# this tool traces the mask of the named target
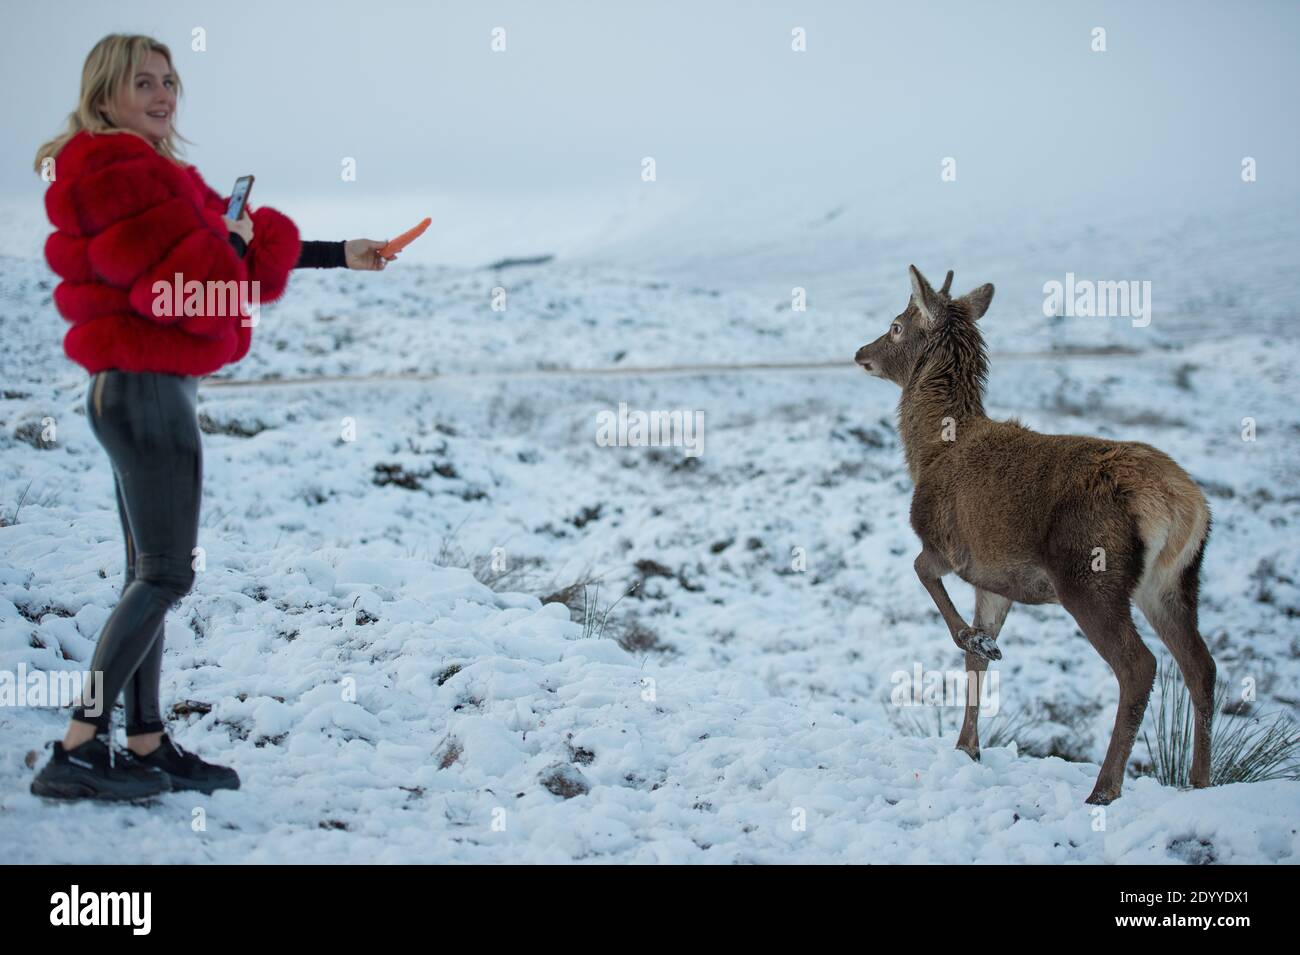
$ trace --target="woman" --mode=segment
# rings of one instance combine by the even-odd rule
[[[223,217],[228,202],[207,186],[194,166],[179,161],[174,120],[180,85],[167,47],[146,36],[108,35],[93,48],[83,69],[79,104],[64,133],[38,150],[36,168],[52,179],[45,205],[55,231],[46,242],[46,259],[62,280],[52,296],[59,311],[71,324],[64,341],[65,354],[91,372],[86,408],[91,429],[110,456],[126,551],[126,580],[120,599],[100,633],[90,671],[104,679],[96,699],[85,693],[52,757],[32,783],[33,794],[59,798],[137,799],[173,789],[239,788],[238,775],[176,747],[165,732],[159,697],[165,614],[193,585],[192,557],[198,535],[202,456],[195,406],[198,378],[242,358],[249,348],[252,323],[238,307],[170,309],[155,291],[156,282],[238,282],[242,301],[273,302],[282,295],[294,267],[339,267],[382,271],[381,240],[301,243],[294,222],[272,208],[249,209],[237,222]],[[111,744],[111,714],[119,694],[124,694],[128,751],[115,751]]]

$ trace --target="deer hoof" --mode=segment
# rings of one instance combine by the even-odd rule
[[[981,752],[978,742],[972,744],[959,740],[956,746],[957,750],[965,753],[974,761],[981,762]]]
[[[969,627],[959,630],[956,639],[957,645],[964,650],[990,661],[1000,660],[1002,656],[1001,652],[992,636],[986,632],[976,628]]]
[[[1085,801],[1086,804],[1099,805],[1108,805],[1120,797],[1120,789],[1117,787],[1110,787],[1103,789],[1098,786]]]

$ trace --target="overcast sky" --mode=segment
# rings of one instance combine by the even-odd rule
[[[1193,203],[1238,189],[1241,157],[1257,157],[1261,189],[1292,196],[1300,158],[1295,99],[1300,86],[1300,5],[1293,3],[869,3],[325,2],[50,2],[7,6],[0,41],[0,71],[6,87],[0,194],[40,196],[41,184],[29,168],[37,145],[60,128],[75,102],[83,59],[95,40],[112,31],[148,33],[170,46],[186,87],[178,127],[194,143],[187,156],[220,192],[247,171],[259,178],[253,202],[284,204],[292,197],[357,199],[420,195],[509,203],[517,197],[593,196],[637,187],[643,156],[655,157],[658,178],[715,198],[789,189],[890,203],[925,203],[939,193],[941,159],[955,157],[960,188],[985,203]],[[340,181],[342,157],[357,159],[357,182]],[[791,29],[806,29],[807,53],[791,52]],[[1107,52],[1092,52],[1092,29],[1105,27]],[[506,52],[489,48],[495,26],[505,28]],[[206,29],[206,52],[190,49],[195,27]]]

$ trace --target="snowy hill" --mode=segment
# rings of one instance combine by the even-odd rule
[[[245,788],[205,798],[173,793],[151,807],[49,806],[29,795],[29,753],[63,732],[64,716],[51,709],[0,707],[0,839],[19,861],[1293,862],[1300,857],[1300,784],[1278,781],[1183,793],[1137,777],[1101,817],[1085,805],[1118,698],[1113,676],[1059,607],[1015,608],[1003,633],[998,725],[1030,718],[977,764],[956,751],[953,711],[901,712],[888,704],[897,674],[962,666],[911,566],[918,545],[907,523],[910,487],[892,424],[895,390],[852,369],[848,359],[906,303],[905,259],[871,266],[862,299],[791,315],[788,295],[714,285],[681,271],[558,259],[554,265],[493,271],[400,263],[383,275],[297,274],[284,303],[265,309],[249,358],[200,390],[206,462],[202,535],[207,567],[168,622],[163,691],[181,744],[239,769]],[[1299,419],[1291,394],[1299,350],[1269,319],[1234,336],[1158,334],[1103,358],[994,357],[989,411],[1041,429],[1147,440],[1174,455],[1206,489],[1216,517],[1205,569],[1202,626],[1224,679],[1255,681],[1261,711],[1300,714],[1300,555],[1295,548]],[[123,578],[107,460],[84,422],[84,374],[64,358],[43,262],[0,258],[0,377],[0,668],[81,669]],[[618,406],[703,412],[705,452],[598,446],[597,415]],[[1134,342],[1112,326],[1060,324],[997,299],[986,321],[994,348],[1013,352]],[[843,368],[720,375],[568,376],[537,371],[795,360],[843,361]],[[1023,303],[1037,294],[1036,275],[967,273],[957,263],[959,288],[992,279]],[[407,373],[447,377],[397,382],[251,384],[255,379]],[[1258,441],[1240,440],[1243,417],[1258,420]],[[52,446],[38,439],[45,417],[59,425]],[[970,588],[952,582],[954,599],[969,612]],[[505,312],[489,308],[496,286],[508,290]],[[943,736],[915,735],[939,718]]]

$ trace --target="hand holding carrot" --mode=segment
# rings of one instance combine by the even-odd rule
[[[402,250],[426,231],[431,223],[431,218],[426,217],[420,223],[388,242],[364,239],[349,240],[345,244],[345,257],[347,265],[350,269],[365,270],[383,270],[388,262],[396,259]]]
[[[344,248],[346,265],[349,269],[358,270],[378,271],[384,269],[388,260],[378,252],[387,244],[382,240],[359,239],[345,241]]]

